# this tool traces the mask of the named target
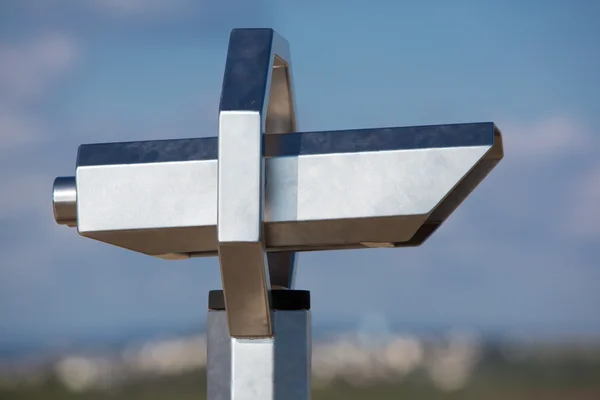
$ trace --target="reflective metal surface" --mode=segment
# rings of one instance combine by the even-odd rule
[[[273,323],[276,334],[275,338],[259,339],[237,339],[228,337],[227,317],[225,311],[209,311],[207,327],[207,399],[212,400],[307,400],[311,398],[311,322],[310,311],[273,311]]]
[[[415,246],[422,244],[485,177],[503,156],[501,135],[492,123],[478,123],[431,126],[265,135],[266,179],[264,218],[264,237],[267,252],[358,248]],[[81,235],[154,256],[164,256],[174,253],[192,256],[214,256],[217,252],[217,138],[193,139],[87,145],[80,147],[77,171],[79,230]]]
[[[285,255],[267,259],[264,238],[264,199],[265,193],[264,150],[264,131],[275,133],[291,132],[295,129],[290,73],[289,44],[270,29],[244,29],[231,32],[220,105],[218,146],[217,225],[218,250],[223,287],[228,313],[230,334],[235,337],[272,337],[269,298],[270,283],[268,262],[273,261],[272,268],[280,281],[281,275],[293,277],[293,255]],[[289,282],[277,282],[289,286],[293,284]]]
[[[77,226],[77,194],[75,177],[59,177],[54,180],[52,199],[53,203],[53,212],[55,220],[58,224],[65,225],[72,227]]]
[[[232,30],[224,75],[220,107],[218,137],[208,138],[83,145],[79,148],[75,177],[57,178],[53,190],[54,217],[58,223],[76,227],[80,235],[163,259],[178,259],[219,255],[224,295],[208,316],[208,399],[310,399],[310,311],[290,307],[278,295],[303,295],[295,290],[269,291],[273,288],[292,289],[294,284],[296,251],[417,246],[424,242],[503,158],[502,135],[493,123],[483,123],[298,133],[297,129],[289,44],[270,29]]]

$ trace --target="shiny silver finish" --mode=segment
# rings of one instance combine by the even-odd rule
[[[274,338],[258,339],[238,339],[229,337],[226,311],[209,311],[207,329],[207,399],[215,400],[306,400],[311,398],[311,324],[310,311],[273,311],[273,323],[276,334]]]
[[[501,134],[492,123],[465,124],[266,135],[264,238],[267,252],[416,246],[424,242],[485,177],[503,156]],[[217,255],[217,138],[85,145],[80,148],[77,171],[79,230],[81,235],[150,255],[163,257],[212,256]]]
[[[287,133],[295,129],[290,73],[291,69],[289,44],[272,30],[259,29],[233,30],[230,39],[222,92],[219,119],[218,152],[217,218],[218,252],[228,317],[230,334],[235,337],[270,337],[273,333],[270,319],[269,292],[270,288],[269,265],[265,249],[264,232],[264,191],[265,187],[264,156],[264,133]],[[293,255],[274,257],[273,271],[281,281],[280,275],[293,276]],[[279,282],[290,287],[294,282]]]
[[[77,194],[75,177],[57,177],[54,182],[52,195],[53,207],[53,212],[55,220],[58,224],[72,227],[77,226]]]
[[[230,41],[221,96],[218,137],[206,138],[83,145],[79,148],[75,178],[57,178],[52,194],[56,223],[76,226],[80,235],[166,260],[219,255],[226,311],[210,311],[208,322],[208,399],[310,399],[310,311],[272,311],[270,288],[294,288],[295,252],[320,250],[417,246],[422,245],[503,158],[502,135],[493,123],[481,123],[319,132],[297,132],[289,45],[270,29],[233,30]]]

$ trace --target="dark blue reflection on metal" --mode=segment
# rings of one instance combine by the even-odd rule
[[[274,31],[270,29],[235,29],[231,32],[220,102],[220,111],[242,110],[253,111],[262,111],[267,90],[268,73],[270,69]]]
[[[492,145],[494,141],[494,133],[495,127],[493,123],[472,123],[468,124],[458,124],[427,126],[384,128],[314,132],[286,135],[282,139],[285,143],[277,146],[278,152],[272,156],[287,156],[340,153],[375,151],[408,150],[415,149],[479,146]]]
[[[209,138],[189,139],[160,140],[125,142],[80,145],[77,156],[77,166],[156,163],[167,162],[217,159],[218,151],[218,141],[216,137]]]
[[[464,124],[368,129],[295,133],[280,135],[265,135],[265,157],[275,157],[322,154],[400,150],[476,146],[493,146],[496,129],[494,123],[471,123]],[[82,145],[79,149],[77,161],[78,166],[130,164],[218,159],[218,141],[216,137],[207,138],[148,141]]]

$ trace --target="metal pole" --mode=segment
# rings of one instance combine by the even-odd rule
[[[311,398],[311,330],[310,295],[308,291],[292,290],[275,290],[271,292],[272,312],[272,319],[275,336],[270,338],[246,339],[232,338],[229,334],[223,291],[210,291],[209,296],[207,327],[207,400],[307,400]]]

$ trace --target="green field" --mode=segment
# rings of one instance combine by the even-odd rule
[[[374,400],[411,399],[452,399],[519,400],[523,399],[558,400],[600,400],[600,361],[564,360],[529,361],[520,363],[511,363],[495,360],[484,362],[480,364],[465,387],[459,390],[448,392],[437,389],[424,374],[417,372],[405,377],[404,381],[359,388],[340,382],[313,390],[313,399],[345,400],[364,399]],[[43,399],[48,400],[106,400],[110,399],[147,400],[198,400],[205,399],[205,388],[204,371],[200,370],[183,375],[140,380],[109,389],[73,393],[69,391],[56,380],[50,379],[33,384],[15,386],[4,384],[0,389],[0,399],[13,400]]]

